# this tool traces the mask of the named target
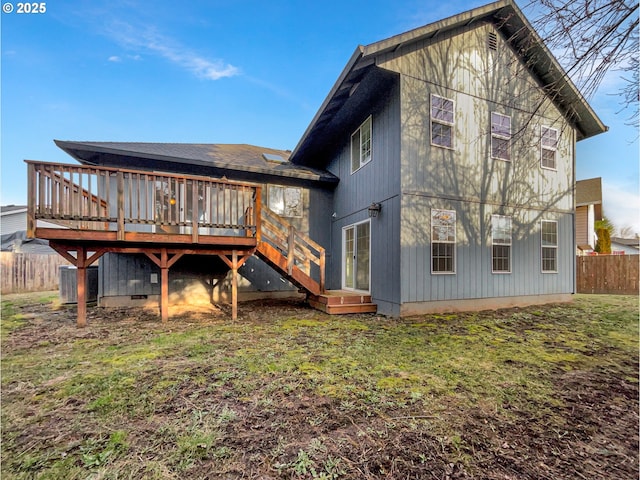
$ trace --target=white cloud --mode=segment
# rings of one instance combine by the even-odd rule
[[[109,62],[121,62],[121,58],[119,56],[113,55],[114,56],[110,56],[108,59]]]
[[[637,186],[625,185],[607,181],[603,179],[603,208],[605,216],[611,220],[615,227],[619,229],[626,227],[631,227],[634,233],[640,234],[640,193],[637,188]]]
[[[152,27],[143,28],[120,22],[116,22],[108,31],[109,36],[124,47],[135,50],[143,50],[161,57],[187,70],[199,78],[210,80],[217,80],[221,78],[234,76],[240,73],[238,68],[221,60],[206,58],[173,40],[158,33]],[[130,55],[130,58],[139,59],[140,55]]]

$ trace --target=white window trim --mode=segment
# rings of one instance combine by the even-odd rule
[[[371,220],[368,219],[363,221],[358,222],[342,227],[342,244],[341,248],[342,252],[341,267],[342,272],[341,275],[341,289],[352,292],[370,294],[371,292],[371,256],[371,245],[372,239]],[[369,290],[361,290],[355,288],[355,278],[354,281],[354,287],[346,287],[346,273],[344,267],[346,260],[346,252],[345,245],[346,231],[351,228],[355,228],[356,232],[356,236],[353,241],[357,243],[357,226],[365,223],[369,223],[369,270],[368,274],[369,282]]]
[[[541,220],[541,227],[540,234],[541,246],[540,255],[541,253],[540,262],[541,271],[544,275],[544,273],[549,273],[551,274],[558,273],[558,243],[559,237],[558,222],[555,220]],[[544,245],[543,234],[544,229],[543,228],[543,223],[554,223],[556,226],[555,233],[556,231],[556,244],[553,246]],[[556,270],[544,270],[544,259],[543,252],[545,248],[556,249],[555,258]]]
[[[491,215],[491,266],[493,274],[512,274],[512,262],[513,240],[513,221],[511,216],[499,215]],[[494,243],[493,218],[495,217],[508,218],[510,219],[509,242],[508,244],[502,243]],[[497,245],[498,246],[509,246],[509,270],[495,270],[494,266],[493,247]]]
[[[435,147],[442,148],[449,150],[455,150],[455,100],[438,95],[434,94],[430,94],[430,107],[429,114],[430,122],[429,129],[430,145]],[[434,119],[432,112],[433,106],[433,101],[434,97],[436,97],[445,100],[451,101],[453,105],[452,109],[453,117],[453,121],[449,122],[442,120],[438,119]],[[433,142],[433,123],[445,125],[451,127],[451,146],[440,145]]]
[[[284,218],[300,218],[304,217],[304,190],[300,187],[290,187],[281,185],[271,184],[267,184],[267,207],[273,211],[278,215]],[[289,189],[293,189],[299,191],[300,197],[300,215],[287,215],[286,192]],[[271,199],[271,189],[281,189],[283,196],[283,212],[281,213],[277,212],[273,209],[270,201]]]
[[[373,126],[372,115],[369,115],[362,123],[352,134],[350,137],[349,149],[350,151],[350,169],[352,169],[354,163],[353,154],[353,138],[356,134],[360,134],[360,139],[358,152],[359,158],[359,164],[358,168],[351,170],[351,174],[355,173],[361,169],[366,165],[371,162],[373,155]],[[366,123],[369,122],[369,140],[370,144],[369,149],[369,157],[363,162],[362,155],[362,130]]]
[[[558,152],[559,133],[558,129],[542,125],[540,132],[540,162],[541,168],[546,170],[557,171],[558,157]],[[543,129],[551,130],[556,132],[556,146],[552,148],[550,147],[545,147],[543,144]],[[555,167],[549,167],[543,165],[543,154],[544,150],[554,151],[554,159]]]
[[[457,270],[457,213],[455,210],[441,209],[437,209],[433,208],[435,209],[431,209],[430,218],[430,239],[431,237],[430,253],[429,257],[431,265],[431,275],[455,275]],[[454,225],[454,241],[442,241],[434,242],[433,229],[433,212],[440,211],[452,212],[456,215],[456,219]],[[453,244],[453,265],[452,271],[433,271],[433,244],[435,243]]]
[[[495,111],[491,111],[490,114],[491,151],[490,154],[492,159],[504,161],[509,162],[511,161],[511,153],[512,125],[512,117]],[[507,136],[499,134],[494,133],[492,128],[493,126],[493,122],[492,118],[494,114],[502,117],[509,118],[509,135]],[[493,142],[494,138],[508,141],[508,150],[509,158],[497,157],[493,155],[494,148],[493,147]]]

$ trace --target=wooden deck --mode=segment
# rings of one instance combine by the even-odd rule
[[[377,305],[373,302],[370,294],[361,294],[356,292],[343,290],[330,290],[316,295],[310,294],[308,298],[309,304],[315,308],[330,314],[372,313],[376,313],[377,309]]]
[[[28,169],[28,197],[27,236],[49,240],[51,247],[77,267],[78,309],[78,326],[86,325],[85,270],[107,252],[144,254],[161,270],[161,289],[160,308],[162,321],[168,320],[168,271],[184,254],[218,255],[232,271],[232,317],[237,318],[237,271],[254,253],[281,273],[295,285],[309,293],[311,305],[320,305],[321,310],[338,313],[339,309],[323,307],[321,296],[325,290],[325,250],[286,221],[262,205],[260,185],[217,180],[205,177],[177,175],[100,167],[27,161]]]

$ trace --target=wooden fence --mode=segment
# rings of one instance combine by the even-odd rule
[[[0,252],[0,292],[3,294],[27,292],[57,290],[59,285],[59,266],[70,264],[62,256],[55,254],[43,254]]]
[[[577,293],[600,294],[639,294],[640,255],[598,255],[596,256],[578,256],[576,268],[577,278]]]

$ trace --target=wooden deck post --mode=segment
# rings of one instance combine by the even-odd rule
[[[117,241],[125,241],[125,219],[124,196],[124,174],[122,171],[118,171],[117,174]]]
[[[320,293],[324,293],[325,289],[325,276],[326,254],[324,249],[323,248],[320,252],[319,265],[319,281]]]
[[[237,290],[238,282],[237,278],[238,262],[238,254],[236,250],[233,250],[232,255],[232,319],[234,322],[237,318]]]
[[[291,276],[295,260],[295,251],[294,253],[295,245],[295,230],[293,226],[289,225],[288,237],[287,264],[287,272]]]
[[[192,197],[191,201],[192,205],[192,216],[191,220],[192,232],[192,243],[197,244],[199,240],[199,190],[200,184],[194,180],[192,183]],[[185,190],[186,192],[186,185]]]
[[[161,251],[160,267],[161,269],[161,296],[160,301],[161,319],[162,323],[166,323],[168,319],[169,291],[169,277],[168,256],[167,249],[163,248]]]
[[[262,218],[262,190],[260,186],[256,186],[255,189],[255,202],[253,211],[256,228],[255,238],[258,244],[261,242],[262,236],[262,224],[261,226]]]
[[[87,309],[86,288],[86,251],[85,247],[78,247],[76,260],[77,300],[77,327],[85,327],[87,323],[86,320]]]
[[[27,238],[35,238],[36,222],[36,206],[37,202],[36,197],[36,183],[37,179],[36,174],[35,165],[31,163],[27,164],[28,171],[27,175],[28,183],[28,197],[27,220]]]

